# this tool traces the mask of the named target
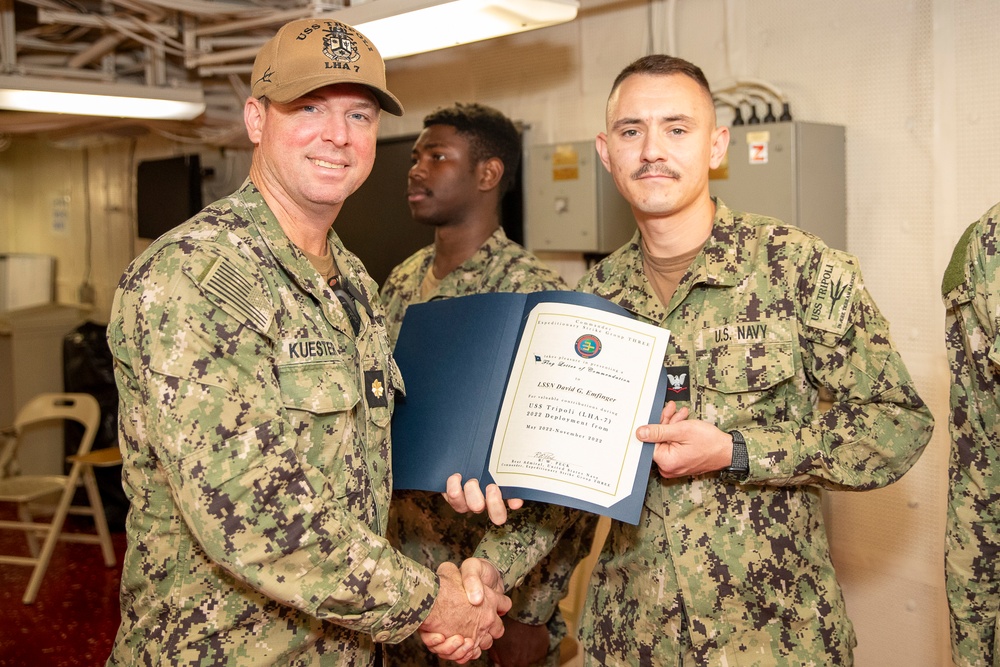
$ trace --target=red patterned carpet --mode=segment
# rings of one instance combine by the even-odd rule
[[[57,545],[36,600],[31,606],[21,603],[32,569],[27,566],[0,564],[0,667],[103,667],[109,654],[120,620],[118,596],[122,560],[126,542],[124,532],[112,532],[117,566],[108,569],[104,564],[98,545],[61,542]],[[0,530],[0,552],[28,556],[27,544],[22,532]],[[76,517],[69,517],[67,523],[86,520]],[[14,518],[13,514],[3,513],[2,518]]]

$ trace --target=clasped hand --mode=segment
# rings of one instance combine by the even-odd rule
[[[420,637],[432,652],[445,659],[463,664],[478,657],[492,646],[494,639],[502,636],[504,628],[501,618],[511,607],[511,600],[504,594],[503,583],[495,567],[486,561],[471,557],[462,564],[461,571],[454,563],[442,563],[437,570],[439,578],[439,592],[431,612],[419,629]]]

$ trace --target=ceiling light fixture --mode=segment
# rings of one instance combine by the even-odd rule
[[[178,120],[191,120],[205,112],[204,94],[201,88],[176,88],[121,84],[94,83],[59,79],[12,75],[0,77],[0,109],[96,116]]]
[[[383,58],[391,59],[527,31],[571,21],[576,17],[579,4],[578,0],[371,0],[333,12],[329,17],[353,26],[374,42]]]

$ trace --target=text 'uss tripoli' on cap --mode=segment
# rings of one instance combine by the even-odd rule
[[[330,19],[302,19],[290,22],[279,29],[275,36],[263,45],[254,62],[251,80],[251,95],[257,98],[265,97],[279,103],[287,103],[323,86],[340,83],[352,83],[367,86],[376,97],[382,109],[393,115],[402,115],[403,109],[398,99],[387,90],[384,61],[376,47],[362,34],[349,25]]]

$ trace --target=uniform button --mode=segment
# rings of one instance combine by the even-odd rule
[[[375,635],[375,640],[381,643],[386,642],[390,637],[390,633],[387,631],[381,631]]]

